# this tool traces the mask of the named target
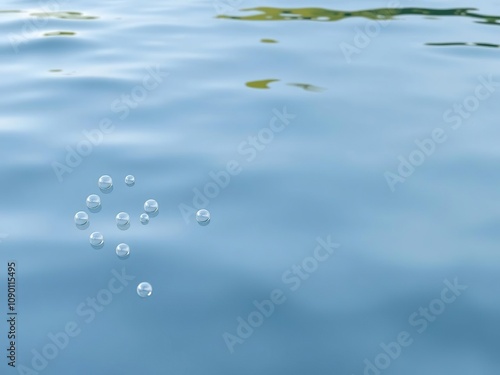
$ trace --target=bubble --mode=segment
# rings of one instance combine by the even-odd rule
[[[109,175],[104,175],[100,177],[98,181],[98,185],[101,190],[107,190],[111,188],[113,186],[112,179]]]
[[[104,239],[103,235],[99,232],[94,232],[90,235],[89,240],[92,246],[99,246],[103,244],[104,243]]]
[[[140,215],[140,222],[145,225],[148,224],[150,219],[148,214],[144,213]]]
[[[135,177],[132,175],[128,175],[125,177],[125,181],[126,185],[131,186],[133,186],[135,183]]]
[[[153,213],[157,212],[159,207],[157,202],[151,198],[144,203],[144,210],[148,213]]]
[[[98,208],[101,204],[101,200],[99,196],[94,194],[90,195],[89,195],[86,200],[86,204],[89,209],[94,209]]]
[[[126,226],[130,221],[130,217],[128,213],[124,212],[121,212],[116,215],[116,221],[117,225],[122,226]]]
[[[76,213],[74,217],[75,224],[79,226],[82,226],[88,223],[88,220],[89,218],[87,213],[83,211],[80,211]]]
[[[210,213],[208,210],[204,209],[200,209],[196,214],[196,218],[197,222],[201,225],[208,225],[208,224],[210,221]]]
[[[137,287],[137,293],[139,296],[144,298],[147,297],[151,296],[152,292],[152,285],[147,282],[141,282]]]
[[[130,254],[130,248],[127,244],[123,243],[120,244],[116,246],[116,254],[118,257],[123,259],[128,258],[128,257]]]

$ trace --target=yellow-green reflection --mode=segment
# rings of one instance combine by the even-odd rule
[[[62,19],[81,20],[90,20],[99,18],[95,16],[84,15],[83,13],[77,12],[47,12],[45,13],[32,13],[31,16],[43,18],[46,17],[58,18]]]
[[[477,9],[471,8],[434,9],[422,8],[380,8],[356,11],[348,11],[332,10],[321,8],[286,8],[258,7],[252,8],[242,9],[242,12],[248,12],[252,14],[240,16],[219,15],[216,17],[227,19],[253,21],[279,21],[306,20],[326,22],[330,21],[339,21],[347,18],[360,17],[375,20],[388,20],[405,15],[416,15],[436,17],[455,16],[468,17],[478,19],[480,23],[498,24],[499,16],[490,16],[473,12]]]
[[[261,39],[261,42],[264,43],[277,43],[279,42],[273,39]]]
[[[472,46],[481,47],[496,48],[500,48],[500,45],[496,44],[486,43],[456,42],[452,42],[448,43],[426,43],[426,45],[431,46]]]
[[[290,83],[287,85],[298,87],[303,89],[307,91],[315,92],[319,92],[324,91],[327,89],[309,84],[299,83]]]
[[[63,31],[55,31],[53,32],[49,32],[42,34],[45,36],[72,36],[77,34],[75,32]]]
[[[19,10],[0,10],[0,14],[3,13],[21,13],[21,11]]]
[[[269,83],[279,81],[278,79],[266,79],[264,80],[260,80],[247,82],[246,85],[246,86],[257,89],[269,89],[268,85]]]

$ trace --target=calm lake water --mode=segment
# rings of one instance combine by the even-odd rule
[[[99,375],[117,374],[366,375],[499,374],[500,365],[498,353],[500,202],[498,102],[500,2],[328,1],[286,1],[226,0],[181,2],[3,1],[0,12],[0,53],[1,59],[0,144],[2,187],[0,218],[0,293],[2,374]],[[8,261],[16,261],[16,369],[8,367],[6,272]],[[146,226],[138,222],[145,200],[153,198],[159,203],[159,213]],[[84,201],[89,194],[98,194],[103,202],[100,212],[88,212]],[[89,213],[90,225],[85,231],[75,227],[73,216],[81,209]],[[105,173],[114,179],[113,192],[100,193],[96,180]],[[130,229],[117,229],[114,216],[122,210],[131,214]],[[194,213],[201,207],[211,211],[210,225],[198,226]],[[93,250],[88,236],[97,230],[104,235],[104,247]],[[140,299],[135,289],[144,280],[153,286],[152,296]],[[122,242],[130,245],[130,258],[120,261],[114,248]],[[134,174],[135,186],[127,187],[123,178]]]

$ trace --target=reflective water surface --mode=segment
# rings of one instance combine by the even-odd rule
[[[18,287],[18,369],[9,368],[3,358],[0,374],[19,374],[19,365],[47,375],[167,374],[316,374],[452,375],[497,374],[500,364],[498,354],[500,199],[498,102],[500,81],[497,27],[500,8],[495,2],[446,2],[318,1],[310,3],[276,0],[265,3],[252,0],[145,2],[45,2],[5,0],[0,11],[1,100],[0,105],[0,172],[3,179],[0,215],[0,270],[7,270],[7,261],[16,260]],[[124,211],[131,217],[126,231],[117,227],[114,217]],[[195,214],[202,208],[210,211],[210,225],[198,225]],[[132,256],[124,260],[115,255],[118,244],[132,248]],[[106,175],[112,177],[112,188],[99,190],[98,178]],[[81,210],[89,214],[86,226],[75,225],[75,214]],[[140,219],[150,198],[158,203],[151,208],[147,225]],[[60,332],[66,332],[55,355],[49,347]],[[96,193],[101,205],[89,210],[85,199]],[[147,289],[140,299],[137,286],[145,280],[155,289]],[[6,304],[6,287],[1,287],[0,304]],[[133,187],[124,183],[127,175],[135,176]],[[2,333],[0,341],[6,349],[7,337]]]

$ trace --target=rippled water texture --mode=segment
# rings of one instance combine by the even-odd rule
[[[500,201],[498,101],[500,87],[498,26],[500,9],[495,2],[325,1],[314,2],[237,0],[180,2],[6,1],[0,7],[0,55],[1,59],[0,144],[2,187],[0,214],[0,275],[5,275],[8,260],[16,260],[18,282],[17,369],[8,368],[4,354],[0,374],[19,374],[19,365],[49,375],[226,374],[377,375],[497,374],[500,364],[498,353]],[[50,353],[51,337],[69,329],[72,334],[64,348]],[[7,325],[2,315],[0,346],[7,348]],[[126,226],[117,225],[116,216],[122,212],[129,216]],[[7,306],[6,286],[0,287],[0,305]],[[110,176],[112,187],[98,185],[100,176]],[[86,199],[95,194],[99,203],[88,206]],[[158,206],[143,206],[152,198]],[[131,254],[118,247],[125,243]]]

